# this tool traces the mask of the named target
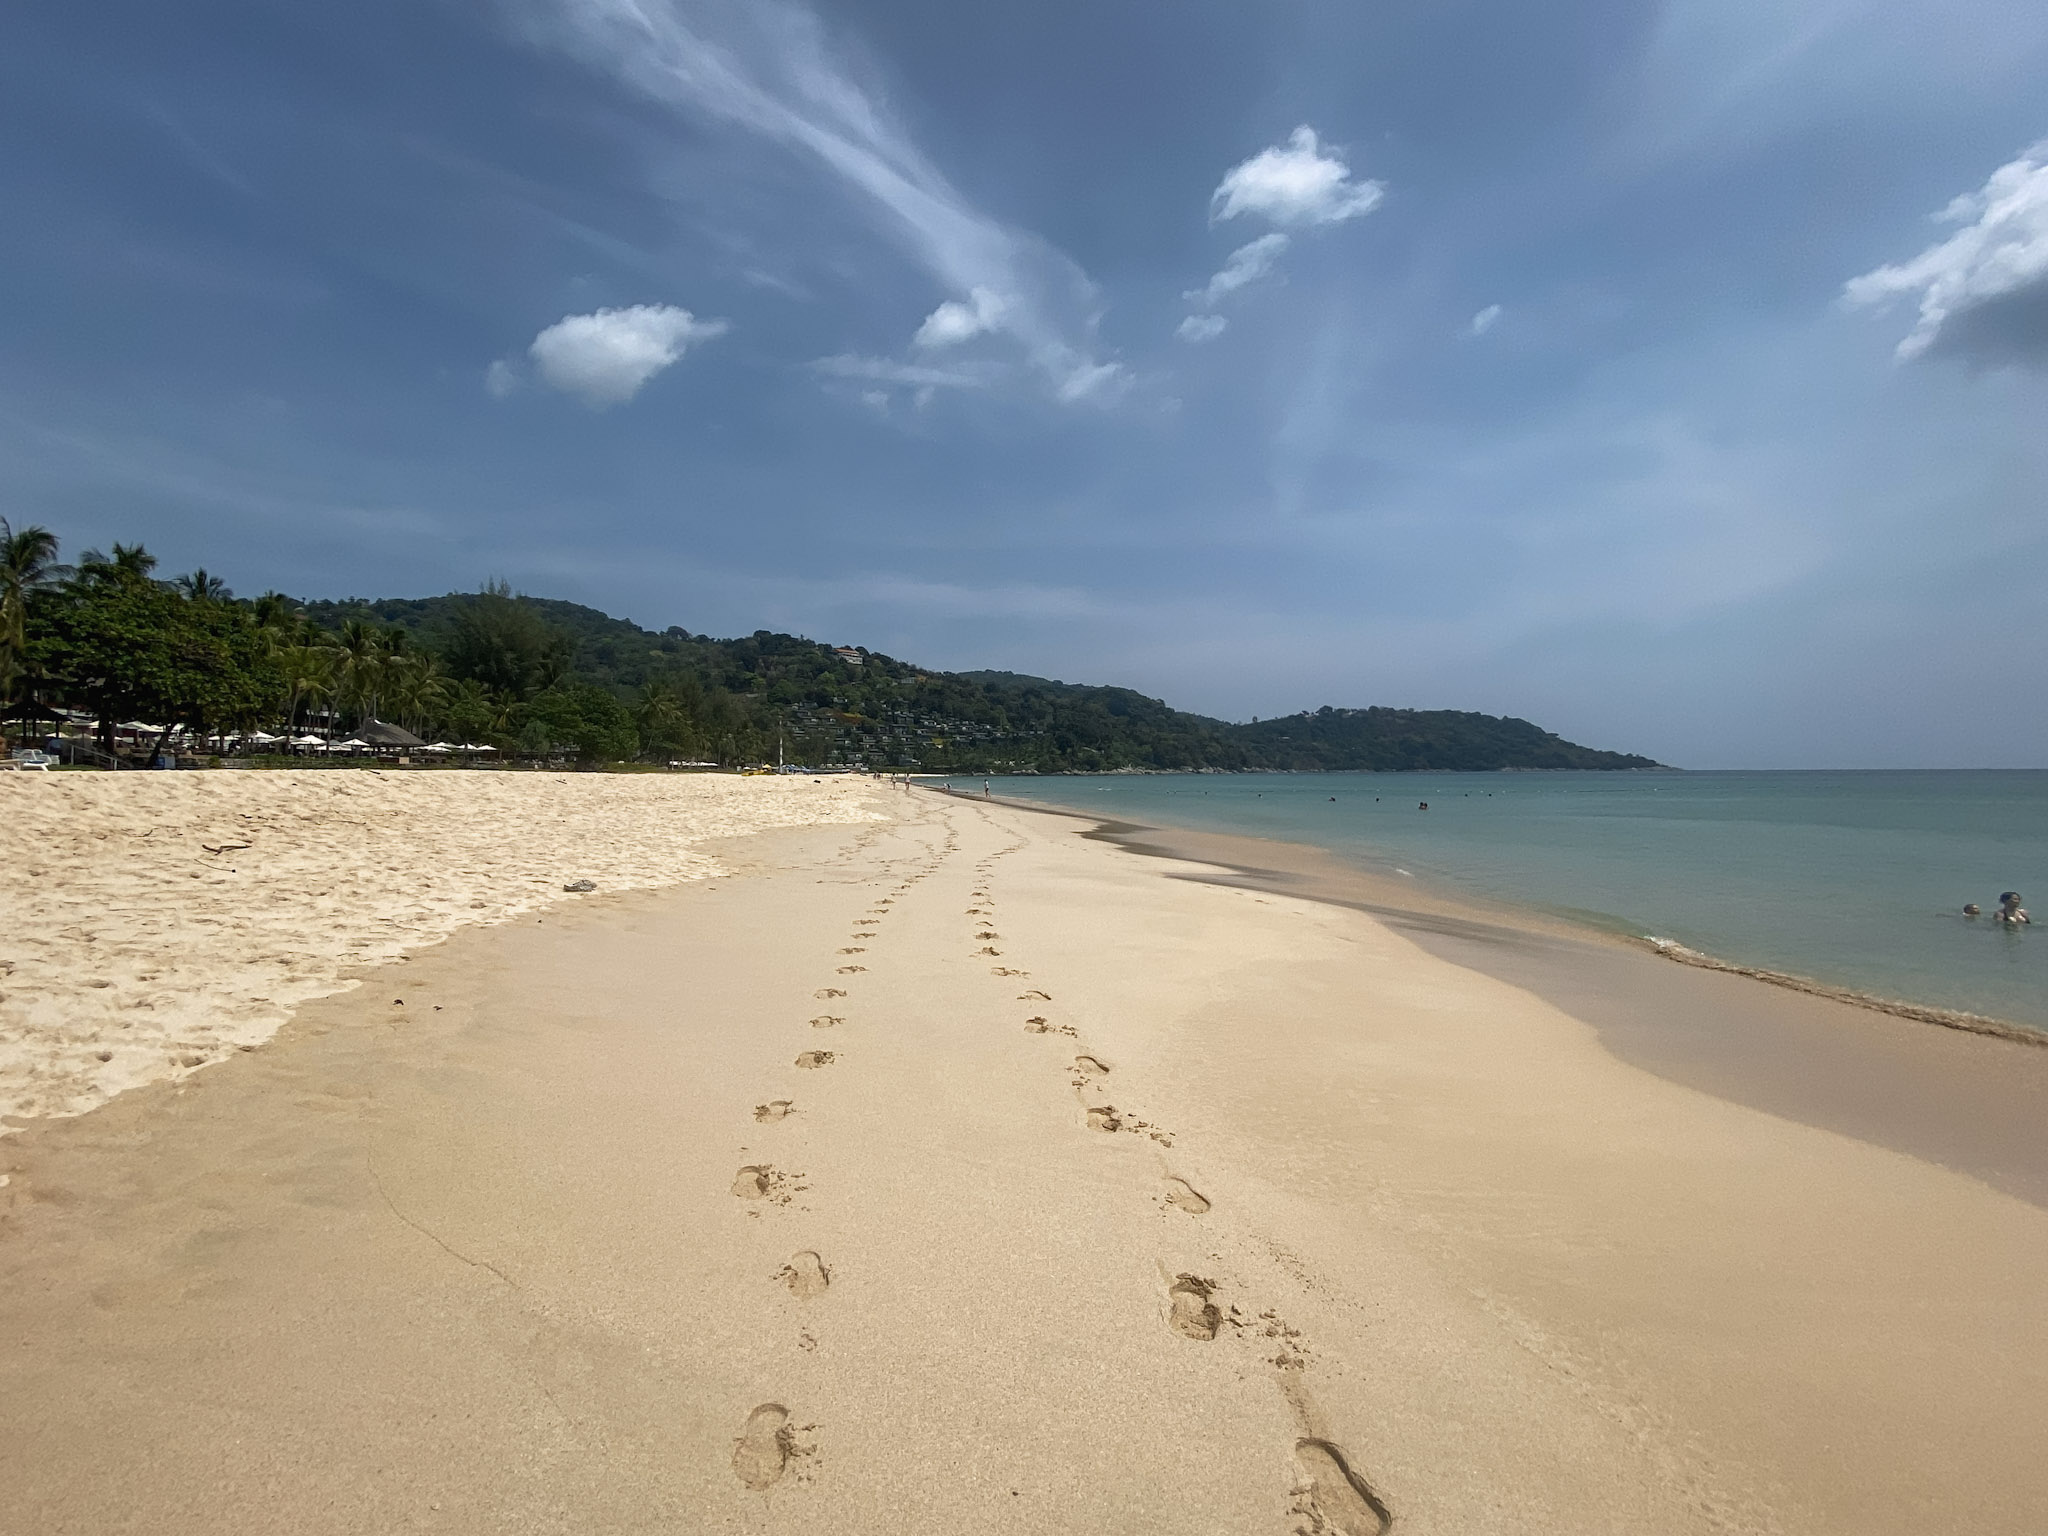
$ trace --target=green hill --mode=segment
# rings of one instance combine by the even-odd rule
[[[725,761],[773,756],[778,742],[791,762],[856,764],[958,773],[1183,770],[1650,768],[1650,758],[1579,747],[1526,721],[1463,712],[1330,708],[1275,720],[1235,724],[1187,713],[1128,689],[1078,685],[1007,672],[938,673],[883,655],[767,632],[721,641],[676,627],[657,633],[584,606],[556,600],[483,593],[412,599],[321,601],[303,605],[304,618],[333,633],[351,620],[405,631],[415,647],[437,658],[453,678],[486,682],[495,693],[582,700],[580,711],[606,713],[600,694],[618,702],[649,738],[649,697],[673,698],[676,717],[665,741],[642,741],[652,752],[699,752]],[[505,716],[507,730],[519,724],[516,708]]]

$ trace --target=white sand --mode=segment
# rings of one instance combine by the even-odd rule
[[[852,779],[438,771],[381,773],[334,771],[8,775],[0,779],[0,1118],[79,1114],[136,1085],[191,1071],[268,1038],[302,1001],[356,985],[356,972],[441,940],[465,925],[500,922],[568,899],[563,884],[589,878],[600,892],[672,884],[722,872],[695,844],[776,827],[876,819],[884,802],[870,783]]]

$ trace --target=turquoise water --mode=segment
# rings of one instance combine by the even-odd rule
[[[993,780],[998,794],[1098,812],[1106,818],[1233,832],[1318,845],[1384,874],[1404,874],[1439,887],[1547,910],[1611,930],[1668,938],[1735,962],[1792,972],[1856,990],[2048,1027],[2048,771],[1195,775],[1010,778]],[[2041,925],[2016,932],[1959,913],[1972,900],[1989,912],[2007,888],[2030,896]]]

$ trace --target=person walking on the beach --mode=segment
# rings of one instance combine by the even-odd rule
[[[2019,892],[2008,891],[2001,894],[1999,910],[1994,914],[1994,920],[2010,926],[2029,925],[2031,921],[2030,914],[2020,905],[2022,898]]]
[[[985,800],[992,798],[990,781],[984,780],[984,796]]]

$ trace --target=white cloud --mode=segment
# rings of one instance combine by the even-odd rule
[[[988,288],[978,286],[970,293],[970,302],[948,301],[942,303],[926,318],[913,338],[916,345],[927,349],[954,345],[995,330],[1007,306],[1003,299]]]
[[[1202,306],[1212,306],[1222,298],[1258,280],[1268,274],[1290,244],[1288,235],[1275,232],[1260,237],[1232,252],[1204,288],[1186,293],[1183,297]]]
[[[1956,198],[1936,218],[1965,227],[1903,264],[1881,266],[1846,283],[1843,298],[1852,305],[1882,305],[1901,295],[1919,293],[1918,323],[1896,348],[1900,359],[1912,359],[1935,349],[2000,359],[2048,360],[2048,140],[1996,170],[1980,190]]]
[[[1188,315],[1177,328],[1175,334],[1180,338],[1191,343],[1203,343],[1214,339],[1226,329],[1228,322],[1224,317],[1212,314]]]
[[[1071,403],[1085,401],[1108,403],[1120,398],[1134,381],[1130,371],[1117,362],[1076,366],[1060,383],[1057,391],[1060,401]]]
[[[687,310],[665,305],[639,305],[618,309],[601,309],[592,314],[567,316],[538,333],[528,351],[543,380],[558,390],[579,396],[598,409],[630,400],[648,380],[680,359],[691,343],[716,337],[728,329],[724,321],[698,321]]]
[[[495,399],[504,399],[518,388],[520,380],[516,371],[507,360],[500,359],[492,362],[485,371],[484,388]]]
[[[1003,225],[969,203],[944,177],[880,101],[861,87],[835,57],[816,15],[786,0],[761,0],[686,14],[676,0],[505,0],[525,17],[534,40],[557,46],[667,107],[735,126],[803,153],[880,218],[881,227],[948,292],[974,294],[980,288],[1004,298],[988,328],[1013,338],[1060,398],[1101,398],[1100,390],[1073,388],[1100,369],[1094,353],[1095,289],[1076,264],[1041,238]]]
[[[986,365],[965,364],[946,368],[900,362],[848,353],[813,360],[809,366],[816,372],[830,377],[926,388],[978,388],[987,386],[1000,376],[1002,370]]]
[[[1211,197],[1211,222],[1253,213],[1281,226],[1310,226],[1332,224],[1370,213],[1383,199],[1385,187],[1379,181],[1351,181],[1349,168],[1338,154],[1321,150],[1315,130],[1305,125],[1294,130],[1286,147],[1271,146],[1228,171]]]
[[[1503,314],[1503,307],[1497,303],[1488,305],[1473,315],[1468,325],[1468,334],[1474,337],[1483,336],[1493,328]]]

